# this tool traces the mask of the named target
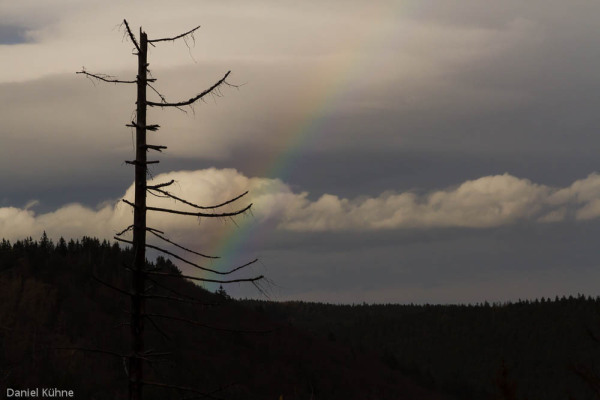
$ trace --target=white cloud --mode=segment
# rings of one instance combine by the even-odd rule
[[[315,201],[309,200],[307,192],[295,193],[281,180],[245,176],[233,169],[212,169],[172,172],[158,175],[153,182],[166,182],[172,179],[178,182],[169,189],[175,195],[201,205],[218,204],[249,189],[250,195],[225,208],[228,212],[253,202],[252,216],[239,217],[238,221],[266,224],[274,229],[297,231],[367,231],[409,228],[465,227],[470,228],[496,227],[522,221],[551,223],[568,219],[587,220],[600,217],[600,175],[595,173],[564,188],[555,188],[538,184],[506,174],[485,177],[465,182],[455,187],[423,194],[408,192],[400,193],[386,192],[377,197],[348,199],[326,193]],[[0,209],[0,236],[14,240],[30,235],[36,237],[45,229],[51,237],[75,237],[90,235],[108,238],[131,223],[133,213],[129,206],[121,202],[114,204],[105,204],[94,210],[78,204],[68,204],[53,212],[38,214],[31,208],[36,202],[30,202],[25,208],[5,207]],[[207,245],[213,244],[233,226],[223,219],[203,218],[199,219],[163,213],[150,213],[148,225],[169,232],[174,240],[191,241]],[[149,204],[159,207],[186,209],[184,205],[168,199],[149,196]],[[134,188],[130,186],[123,197],[132,200]]]
[[[290,211],[281,226],[293,230],[313,230],[317,231],[351,229],[369,230],[403,228],[460,227],[487,227],[503,225],[522,219],[529,219],[538,216],[553,189],[505,174],[496,176],[490,176],[466,182],[455,188],[434,192],[420,196],[414,193],[383,194],[378,197],[359,200],[340,199],[330,195],[325,195],[313,203],[306,202],[301,209]]]

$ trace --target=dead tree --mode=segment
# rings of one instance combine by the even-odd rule
[[[154,185],[147,185],[148,168],[149,164],[157,164],[159,160],[147,160],[148,151],[162,152],[167,146],[148,144],[146,135],[148,131],[155,132],[161,127],[157,124],[149,124],[146,117],[147,107],[180,108],[190,106],[208,96],[220,95],[220,89],[225,86],[234,86],[227,82],[230,71],[210,87],[187,100],[176,102],[169,102],[152,84],[157,80],[150,74],[148,59],[148,45],[153,46],[161,42],[171,42],[182,39],[192,38],[199,26],[184,33],[171,37],[150,40],[141,27],[137,38],[129,27],[128,21],[124,20],[123,25],[126,37],[132,42],[138,62],[138,72],[135,80],[121,80],[108,75],[91,73],[83,69],[77,73],[99,81],[121,84],[135,84],[137,88],[136,119],[125,126],[135,128],[135,160],[125,162],[135,168],[135,198],[133,203],[125,199],[121,200],[133,208],[134,214],[133,223],[115,236],[116,240],[131,245],[134,253],[133,265],[125,267],[132,273],[132,282],[130,290],[114,287],[102,281],[100,282],[131,298],[131,352],[127,355],[128,361],[129,400],[141,400],[143,396],[143,386],[147,385],[185,390],[198,394],[202,392],[192,388],[185,388],[158,382],[149,382],[144,380],[144,364],[159,353],[145,352],[144,339],[144,322],[149,321],[155,326],[154,318],[178,319],[177,317],[153,314],[146,311],[146,299],[161,297],[165,300],[185,302],[190,300],[185,298],[168,296],[157,296],[149,293],[147,281],[152,280],[152,276],[189,279],[201,282],[213,282],[223,284],[235,282],[249,282],[258,287],[258,282],[265,278],[262,275],[235,279],[208,278],[151,270],[147,269],[146,252],[147,248],[156,250],[207,273],[227,276],[256,262],[256,259],[224,272],[205,267],[164,248],[147,243],[146,238],[147,233],[181,250],[206,258],[219,258],[192,250],[173,242],[166,237],[164,232],[154,227],[147,226],[147,212],[169,213],[200,218],[229,218],[246,213],[251,209],[252,203],[230,212],[222,212],[218,210],[244,197],[247,192],[216,205],[202,206],[176,196],[166,189],[175,181],[159,183]],[[154,207],[147,204],[147,193],[176,200],[194,211]],[[148,87],[158,96],[161,101],[152,101],[147,98]],[[121,237],[131,231],[133,236],[130,241]],[[192,323],[202,324],[196,321],[186,321]]]

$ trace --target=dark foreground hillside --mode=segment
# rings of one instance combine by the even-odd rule
[[[516,388],[516,398],[534,400],[598,399],[587,384],[573,370],[573,366],[596,367],[595,378],[600,376],[600,342],[592,340],[592,335],[600,336],[600,298],[578,297],[547,299],[507,304],[467,306],[411,305],[333,305],[299,302],[278,303],[254,301],[245,302],[268,316],[293,325],[335,343],[342,343],[357,352],[374,350],[389,367],[411,375],[427,386],[455,394],[459,399],[498,399],[499,385]],[[498,383],[504,365],[508,375]]]
[[[152,295],[197,299],[203,304],[167,302],[149,299],[146,313],[168,315],[175,318],[154,317],[146,321],[146,349],[153,351],[147,355],[153,361],[145,367],[145,381],[153,383],[145,388],[146,399],[212,398],[217,399],[443,399],[449,398],[417,386],[400,371],[389,367],[375,355],[305,331],[220,295],[210,293],[188,282],[167,278],[152,283]],[[74,391],[76,399],[125,399],[127,392],[126,362],[122,355],[129,353],[128,298],[92,279],[93,275],[115,287],[128,289],[128,274],[122,266],[131,258],[131,251],[91,238],[54,244],[44,236],[39,242],[30,239],[12,244],[6,241],[0,242],[0,393],[5,396],[7,387],[17,390],[49,387]],[[174,273],[178,269],[168,261],[159,259],[152,267]],[[159,386],[160,381],[172,386],[196,388],[197,393],[171,387]]]

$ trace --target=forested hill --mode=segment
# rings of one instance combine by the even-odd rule
[[[449,305],[333,305],[299,302],[276,303],[257,301],[245,301],[248,305],[270,317],[284,321],[334,342],[341,343],[357,351],[375,351],[388,366],[418,378],[424,384],[456,395],[461,399],[496,399],[501,386],[516,388],[516,397],[507,396],[503,398],[536,400],[599,399],[600,395],[594,396],[588,383],[573,371],[574,367],[600,366],[600,342],[592,340],[592,336],[600,332],[600,299],[579,296],[523,301],[511,304],[483,304],[467,306]],[[596,385],[600,385],[600,369],[593,375]]]
[[[390,368],[373,353],[354,350],[348,346],[307,332],[230,299],[225,293],[214,294],[182,279],[153,277],[148,293],[145,346],[148,350],[144,381],[149,382],[145,389],[145,399],[211,398],[216,399],[329,399],[333,400],[400,399],[444,400],[452,398],[418,386],[400,371]],[[73,390],[77,399],[127,399],[127,365],[125,356],[130,352],[129,298],[113,288],[126,291],[129,287],[129,272],[123,266],[131,262],[132,252],[105,241],[92,238],[53,242],[44,235],[39,241],[28,239],[11,243],[5,240],[0,241],[0,394],[6,395],[6,389],[57,388],[61,390]],[[155,270],[178,273],[177,267],[167,260],[160,258],[147,266]],[[173,302],[174,296],[186,302]]]
[[[600,363],[600,344],[591,337],[600,331],[600,299],[580,296],[517,302],[512,304],[447,305],[332,305],[300,302],[234,301],[223,293],[216,295],[184,280],[155,280],[152,295],[197,299],[185,304],[148,300],[147,312],[173,316],[179,319],[147,321],[146,347],[171,354],[146,369],[147,380],[200,389],[222,399],[299,399],[403,399],[574,399],[583,400],[595,398],[589,386],[572,369]],[[128,386],[122,358],[114,355],[129,353],[128,297],[93,280],[94,276],[112,286],[128,290],[129,284],[125,266],[132,257],[131,251],[105,241],[89,238],[53,243],[45,235],[38,241],[30,239],[14,242],[0,241],[0,393],[7,387],[20,388],[48,386],[74,390],[81,399],[124,399]],[[179,399],[186,396],[180,390],[154,386],[146,388],[147,399]],[[151,268],[178,273],[177,266],[160,257]],[[598,384],[600,374],[591,374]],[[422,389],[415,382],[432,390]]]

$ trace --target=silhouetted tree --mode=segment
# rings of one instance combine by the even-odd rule
[[[227,82],[230,71],[210,87],[187,100],[178,102],[169,102],[152,84],[157,80],[152,77],[148,68],[148,45],[154,46],[161,42],[171,42],[181,39],[192,38],[199,26],[176,36],[151,40],[141,28],[137,38],[129,27],[128,21],[124,20],[123,24],[127,36],[134,46],[138,62],[138,72],[135,80],[120,80],[104,74],[93,74],[83,69],[77,73],[100,81],[121,84],[135,84],[137,89],[136,119],[126,126],[135,128],[136,134],[135,148],[136,159],[125,163],[135,166],[135,202],[121,200],[134,209],[133,223],[115,236],[116,240],[131,244],[134,256],[133,265],[127,267],[132,273],[132,282],[130,290],[115,287],[106,282],[100,282],[131,297],[131,329],[132,345],[131,352],[128,356],[129,396],[130,400],[142,400],[142,386],[148,385],[186,390],[199,394],[203,393],[191,388],[184,388],[160,382],[151,382],[144,380],[144,364],[157,354],[145,350],[144,341],[144,322],[148,321],[159,330],[158,325],[154,320],[162,318],[173,319],[172,316],[146,312],[146,299],[157,296],[150,293],[152,286],[147,285],[148,281],[156,283],[152,278],[183,278],[203,282],[210,282],[224,284],[234,282],[250,282],[256,285],[264,276],[259,276],[236,279],[215,279],[203,278],[147,268],[146,257],[146,248],[154,249],[205,272],[221,275],[227,275],[253,264],[257,259],[223,272],[201,266],[164,248],[147,243],[146,238],[147,233],[184,251],[206,258],[218,258],[189,249],[169,240],[165,233],[155,227],[148,227],[146,221],[147,211],[197,217],[217,218],[238,216],[250,210],[251,204],[231,212],[219,212],[219,209],[243,197],[247,192],[216,205],[202,206],[178,197],[166,190],[174,181],[159,183],[155,185],[147,185],[148,165],[157,164],[158,160],[147,160],[147,151],[163,152],[167,146],[146,143],[146,131],[156,131],[161,127],[157,124],[148,124],[147,119],[147,107],[178,108],[190,106],[209,95],[218,95],[222,86],[234,86]],[[195,210],[194,211],[160,208],[147,205],[147,193],[176,200]],[[152,101],[147,98],[148,87],[158,95],[161,101]],[[130,231],[134,234],[131,240],[122,239],[122,235]],[[163,296],[165,300],[184,301],[180,298]]]
[[[217,294],[219,296],[224,300],[230,300],[231,298],[223,287],[224,286],[220,285],[218,290],[214,293]]]

